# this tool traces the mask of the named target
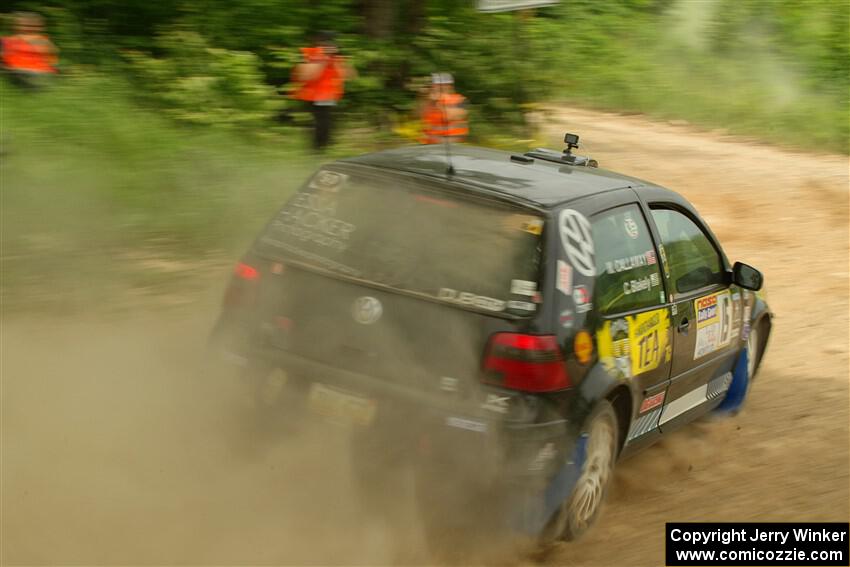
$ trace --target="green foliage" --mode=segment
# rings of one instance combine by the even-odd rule
[[[140,95],[161,104],[169,115],[181,121],[197,124],[257,128],[267,124],[281,105],[281,99],[275,95],[275,90],[264,82],[264,77],[259,70],[259,60],[256,54],[210,47],[202,36],[194,31],[174,27],[157,35],[153,46],[164,55],[156,58],[136,51],[125,52]]]
[[[72,72],[48,90],[23,92],[0,79],[2,157],[0,164],[3,203],[0,227],[3,251],[0,261],[2,303],[8,308],[40,306],[67,309],[99,302],[105,295],[128,298],[132,292],[171,291],[180,278],[191,281],[205,261],[240,253],[270,215],[317,165],[317,159],[304,153],[302,136],[260,138],[216,128],[184,128],[154,109],[138,108],[131,86],[115,76],[90,72]],[[186,265],[187,269],[172,270],[168,267]]]
[[[65,60],[108,66],[110,53],[123,52],[137,81],[136,92],[174,117],[187,122],[265,129],[281,109],[298,124],[304,117],[284,94],[301,48],[317,30],[334,30],[342,50],[359,72],[359,78],[348,83],[339,114],[343,123],[387,132],[393,122],[412,115],[416,106],[416,80],[435,71],[451,72],[471,104],[473,137],[495,131],[524,133],[524,104],[560,100],[593,107],[650,113],[777,140],[789,139],[848,152],[848,94],[850,90],[850,4],[831,0],[569,0],[527,13],[485,14],[476,11],[472,0],[252,0],[224,3],[217,0],[52,0],[44,10]],[[36,8],[40,0],[11,0],[11,8]]]

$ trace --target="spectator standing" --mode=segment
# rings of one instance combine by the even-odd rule
[[[11,77],[13,81],[24,86],[35,87],[44,84],[47,78],[51,77],[57,73],[57,50],[55,46],[43,31],[43,19],[36,13],[17,13],[14,17],[14,35],[2,37],[2,65],[5,72]]]
[[[423,127],[422,143],[429,144],[434,144],[446,142],[459,142],[464,141],[468,133],[466,98],[462,95],[454,91],[454,81],[452,75],[445,73],[433,73],[431,80],[431,85],[427,97],[422,105],[421,112]]]
[[[294,68],[293,77],[296,87],[293,97],[308,104],[314,120],[314,128],[313,145],[316,150],[322,150],[330,144],[332,125],[332,110],[343,97],[345,81],[356,77],[355,71],[340,53],[331,33],[322,31],[315,39],[312,46],[301,49],[302,61]]]

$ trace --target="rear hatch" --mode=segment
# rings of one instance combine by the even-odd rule
[[[528,331],[542,303],[539,288],[543,219],[539,211],[417,178],[369,168],[336,166],[320,170],[274,217],[259,236],[246,260],[259,270],[259,303],[265,342],[281,350],[334,367],[417,388],[461,393],[478,382],[482,358],[489,336],[498,331]]]

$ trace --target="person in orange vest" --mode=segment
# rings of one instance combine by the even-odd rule
[[[329,144],[332,124],[332,110],[343,96],[345,81],[356,77],[356,73],[348,62],[347,58],[340,55],[331,33],[322,31],[315,39],[313,47],[301,48],[302,60],[294,69],[293,78],[296,88],[292,96],[308,104],[314,118],[314,135],[313,144],[315,149],[321,150]]]
[[[43,32],[43,20],[39,15],[32,13],[20,13],[15,15],[14,26],[15,34],[2,38],[2,66],[12,79],[25,86],[37,86],[43,83],[46,77],[51,77],[57,73],[57,49]]]
[[[462,142],[468,134],[466,98],[462,95],[454,91],[454,79],[449,73],[433,73],[431,81],[431,86],[427,98],[422,106],[421,114],[423,123],[422,128],[423,133],[422,144],[434,144],[446,142]]]

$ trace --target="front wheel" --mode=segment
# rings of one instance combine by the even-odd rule
[[[603,399],[595,408],[588,419],[582,431],[582,436],[586,438],[585,456],[580,475],[569,498],[563,503],[552,519],[544,534],[542,544],[552,543],[557,540],[571,541],[579,538],[592,526],[598,515],[606,496],[613,473],[618,444],[618,420],[613,407],[609,401]]]

